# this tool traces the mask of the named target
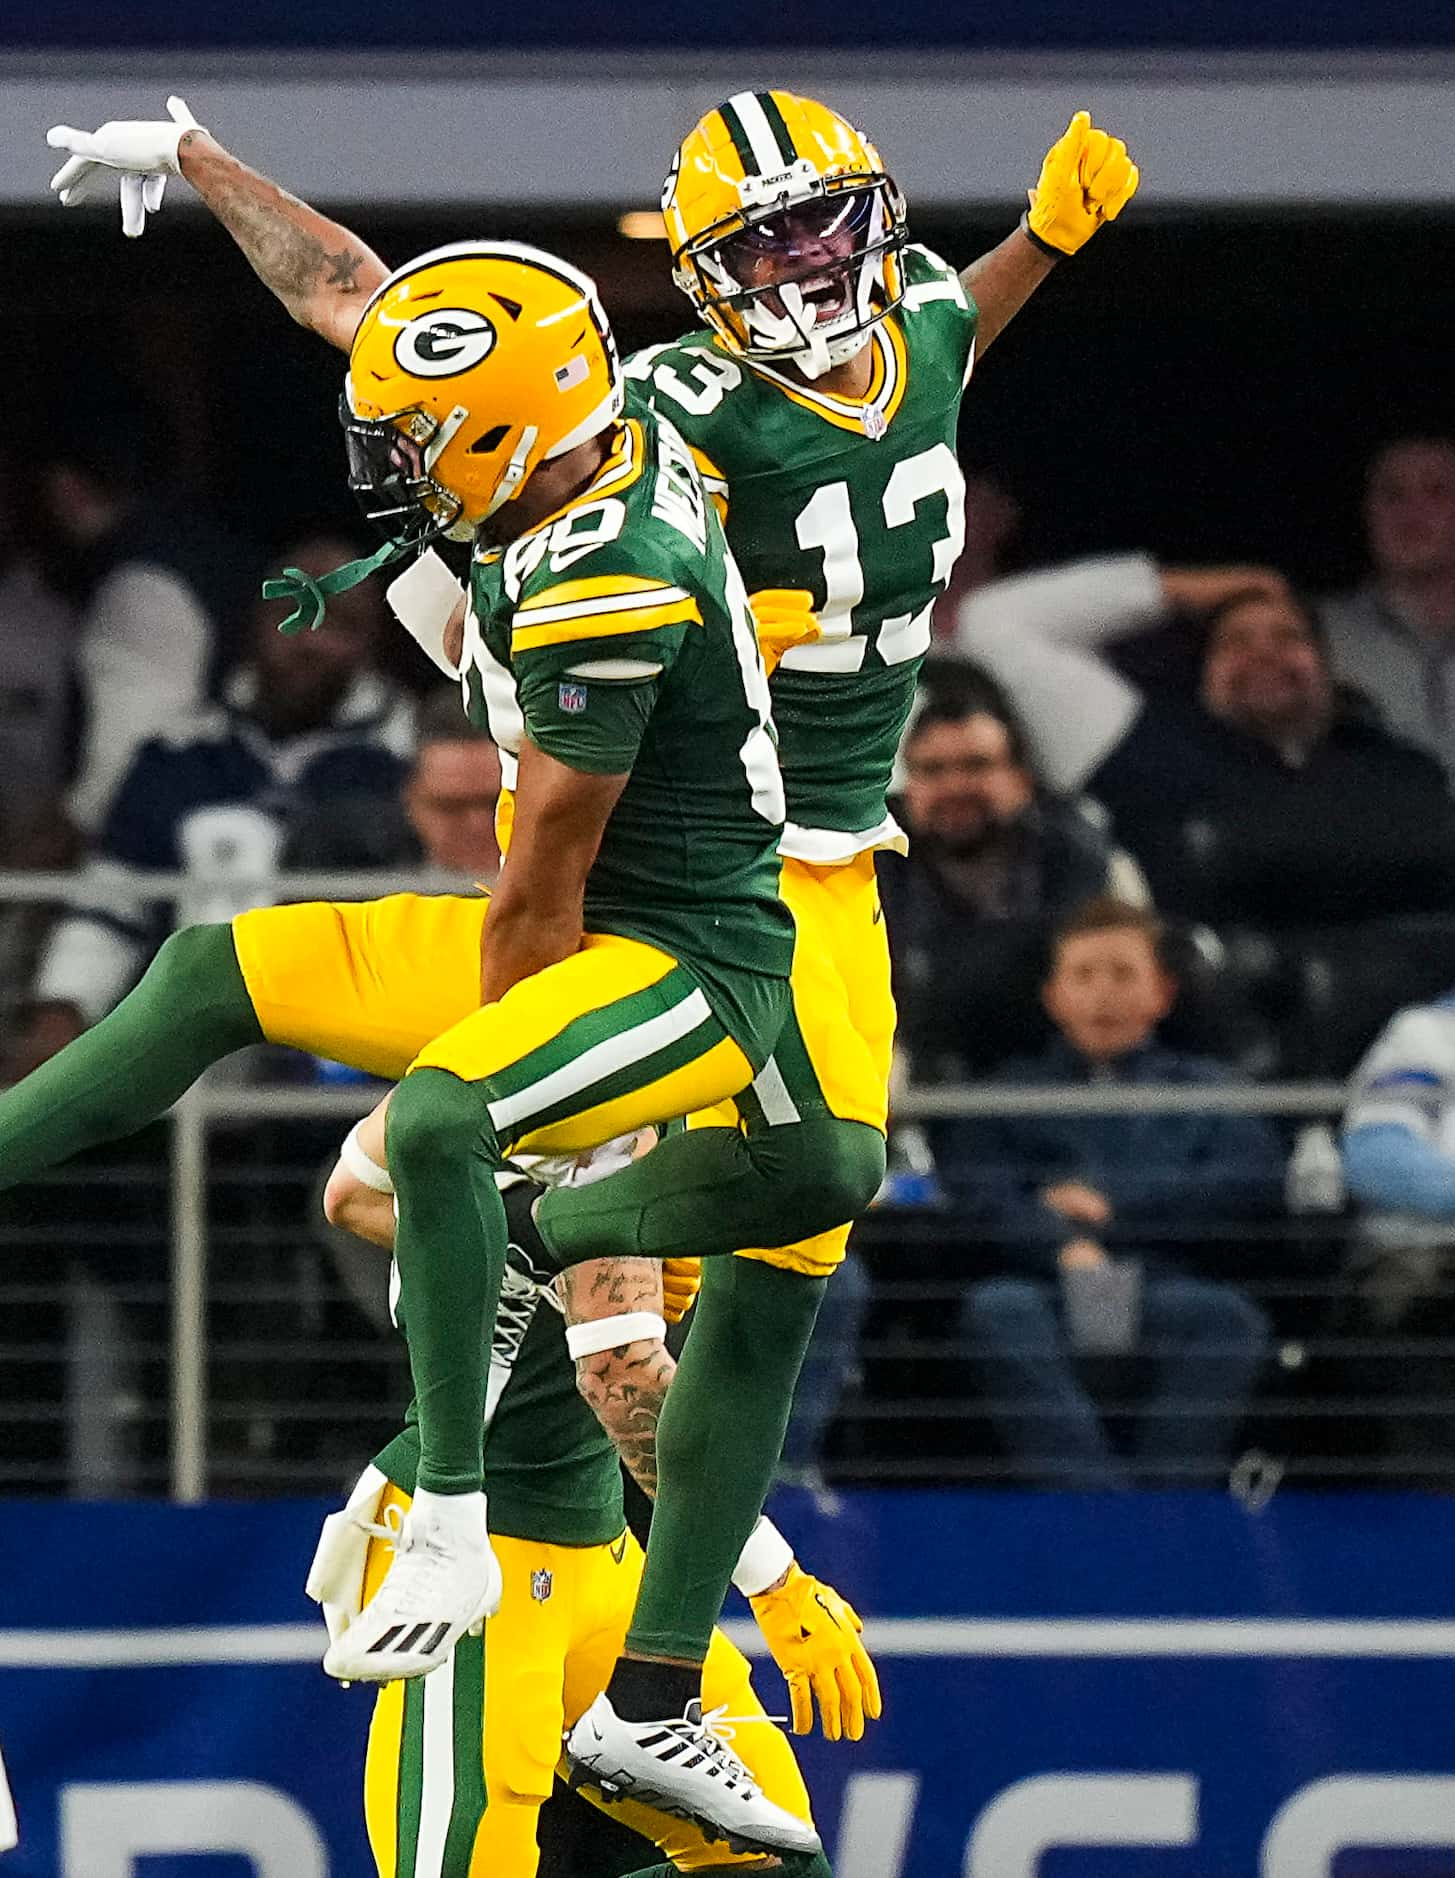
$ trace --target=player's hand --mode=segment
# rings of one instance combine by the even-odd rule
[[[793,589],[768,589],[750,595],[760,651],[767,672],[771,676],[784,654],[793,646],[811,643],[820,637],[821,629],[813,611],[812,595],[805,590]]]
[[[793,1733],[810,1733],[816,1699],[825,1737],[830,1741],[862,1739],[866,1718],[877,1719],[883,1710],[876,1670],[860,1638],[863,1623],[850,1605],[830,1586],[808,1575],[795,1563],[789,1566],[784,1583],[750,1599],[755,1618],[790,1691]]]
[[[201,128],[183,100],[173,95],[167,101],[168,119],[155,121],[129,120],[109,121],[90,133],[64,125],[53,126],[47,133],[47,145],[70,153],[49,184],[67,208],[84,199],[102,170],[119,171],[123,233],[131,238],[143,234],[147,214],[160,209],[168,175],[180,174],[178,147],[183,134]]]
[[[669,1325],[680,1322],[692,1307],[701,1287],[701,1260],[693,1258],[663,1259],[661,1273],[662,1301],[662,1314]]]
[[[1030,206],[1023,224],[1039,245],[1067,256],[1078,251],[1105,222],[1114,221],[1139,186],[1139,171],[1128,155],[1125,143],[1093,125],[1089,112],[1081,111],[1074,115],[1066,132],[1046,154],[1036,186],[1029,194]]]

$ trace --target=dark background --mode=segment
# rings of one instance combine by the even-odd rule
[[[967,466],[991,467],[1007,479],[1025,508],[1024,557],[1036,561],[1119,547],[1150,547],[1170,559],[1268,559],[1317,589],[1347,582],[1359,569],[1357,502],[1361,465],[1379,438],[1407,428],[1455,431],[1455,216],[1389,213],[1297,219],[1240,215],[1127,222],[1063,266],[981,365],[965,409],[961,448]],[[245,534],[266,541],[301,516],[348,512],[335,414],[343,360],[289,321],[216,226],[170,207],[139,242],[122,240],[111,210],[0,221],[6,292],[0,300],[0,357],[6,358],[8,443],[33,455],[59,404],[85,401],[102,370],[163,412],[173,479],[218,503]],[[549,245],[596,274],[625,348],[674,336],[690,324],[690,310],[671,286],[664,244],[622,240],[610,221],[483,210],[429,218],[335,208],[392,263],[439,242],[485,232]],[[913,232],[959,265],[991,245],[1011,226],[1012,213],[918,220]]]
[[[423,38],[433,47],[487,44],[493,48],[580,46],[684,47],[843,45],[993,47],[1166,46],[1420,46],[1455,42],[1455,10],[1444,0],[1325,0],[1317,7],[1289,0],[1125,0],[1116,6],[1087,6],[1084,0],[850,0],[740,0],[714,8],[672,0],[604,8],[584,0],[543,0],[482,15],[478,9],[430,9],[424,24],[415,7],[392,0],[259,0],[199,13],[169,0],[0,0],[0,38],[20,46],[304,46],[328,44],[417,48]]]

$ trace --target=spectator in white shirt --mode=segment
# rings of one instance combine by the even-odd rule
[[[99,395],[58,414],[46,432],[38,476],[40,525],[55,538],[57,559],[80,610],[75,652],[82,724],[79,759],[68,802],[70,817],[84,837],[98,833],[120,781],[140,745],[204,703],[228,662],[227,630],[248,617],[256,557],[211,523],[193,503],[173,502],[148,485],[152,458],[146,413]]]
[[[1323,603],[1321,617],[1335,674],[1375,702],[1388,728],[1430,753],[1455,778],[1455,436],[1410,436],[1389,442],[1373,459],[1367,477],[1362,507],[1371,574],[1361,587]]]

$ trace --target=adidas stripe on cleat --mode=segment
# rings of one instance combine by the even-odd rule
[[[415,1496],[395,1541],[395,1558],[375,1596],[332,1642],[322,1665],[328,1673],[344,1681],[384,1682],[422,1677],[443,1664],[465,1632],[474,1632],[499,1607],[502,1585],[500,1568],[488,1540],[484,1494],[449,1496],[420,1491]]]
[[[726,1842],[733,1852],[767,1851],[817,1853],[823,1849],[814,1827],[768,1799],[728,1743],[734,1721],[716,1710],[703,1717],[700,1701],[691,1702],[682,1718],[637,1723],[620,1718],[603,1692],[570,1731],[565,1743],[572,1787],[590,1786],[609,1804],[630,1798],[694,1823],[711,1839]],[[744,1724],[772,1725],[762,1716],[739,1718]]]

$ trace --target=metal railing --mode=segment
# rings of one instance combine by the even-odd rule
[[[317,1183],[333,1142],[377,1099],[380,1085],[240,1087],[203,1081],[171,1112],[168,1149],[140,1179],[164,1187],[165,1278],[128,1281],[126,1261],[141,1229],[120,1224],[100,1230],[110,1263],[99,1290],[166,1319],[165,1340],[133,1342],[127,1361],[166,1372],[165,1392],[123,1387],[119,1397],[151,1427],[152,1462],[133,1471],[136,1487],[163,1485],[181,1502],[221,1490],[330,1489],[388,1433],[408,1398],[404,1352],[378,1325],[307,1327],[296,1304],[299,1290],[322,1283],[343,1295],[315,1234]],[[855,1248],[874,1276],[869,1313],[841,1367],[862,1371],[866,1386],[841,1392],[827,1468],[845,1478],[890,1482],[1017,1479],[1025,1472],[986,1435],[998,1414],[1042,1412],[1011,1401],[979,1373],[990,1350],[966,1330],[962,1307],[971,1285],[994,1274],[1002,1247],[943,1210],[882,1208],[861,1223]],[[1322,1248],[1307,1277],[1239,1280],[1275,1325],[1266,1370],[1239,1453],[1262,1481],[1288,1468],[1298,1480],[1455,1480],[1455,1394],[1360,1388],[1361,1373],[1444,1357],[1455,1380],[1455,1342],[1405,1325],[1382,1333],[1349,1317],[1358,1283],[1343,1270],[1352,1224],[1328,1215],[1277,1220],[1225,1237],[1245,1254]],[[896,1115],[1064,1112],[1271,1112],[1294,1118],[1335,1116],[1343,1091],[1334,1085],[1216,1088],[1003,1090],[990,1085],[903,1092]],[[1417,1418],[1449,1424],[1447,1452],[1369,1453],[1369,1433]],[[55,1288],[71,1317],[69,1360],[97,1365],[95,1286],[78,1297]],[[253,1425],[306,1434],[294,1456],[240,1452]],[[1097,1399],[1111,1421],[1137,1416],[1134,1394],[1119,1377]],[[32,1203],[24,1233],[64,1251],[64,1231]],[[55,1413],[97,1416],[81,1375]],[[11,1429],[11,1451],[44,1417],[35,1402]],[[259,1254],[287,1262],[287,1278],[256,1276]],[[321,1260],[327,1277],[297,1278],[298,1260]],[[91,1168],[85,1178],[116,1188],[118,1173]],[[1442,1306],[1455,1292],[1443,1278],[1427,1295]],[[0,1465],[0,1481],[24,1486],[25,1474]],[[166,1431],[164,1482],[156,1451]],[[0,1282],[0,1310],[16,1303]],[[251,1327],[260,1311],[272,1327]],[[140,1210],[155,1217],[155,1195]]]
[[[0,1417],[9,1430],[0,1452],[0,1489],[165,1490],[185,1502],[219,1490],[330,1489],[391,1430],[407,1398],[407,1364],[400,1342],[363,1306],[318,1218],[316,1183],[335,1141],[378,1097],[377,1083],[241,1085],[208,1077],[184,1098],[148,1148],[99,1152],[21,1194],[0,1197]],[[1241,1281],[1274,1323],[1273,1349],[1243,1438],[1244,1470],[1265,1481],[1287,1464],[1301,1480],[1398,1477],[1455,1483],[1455,1335],[1426,1334],[1417,1319],[1372,1330],[1347,1263],[1359,1226],[1341,1215],[1290,1218],[1261,1228],[1270,1247],[1322,1248],[1296,1271]],[[867,1313],[838,1359],[835,1434],[822,1460],[832,1473],[869,1481],[990,1480],[1024,1477],[993,1431],[998,1414],[1036,1415],[986,1381],[988,1348],[965,1329],[967,1290],[1005,1265],[992,1235],[942,1209],[872,1210],[854,1242],[873,1283]],[[1289,1125],[1337,1119],[1346,1093],[1340,1083],[1320,1082],[1185,1087],[940,1085],[896,1090],[895,1125],[989,1116],[1263,1114]],[[221,888],[242,897],[363,899],[400,890],[445,891],[469,886],[454,877],[386,870],[263,878],[137,875],[149,897],[186,901]],[[70,873],[0,876],[0,905],[94,903],[98,879]],[[1429,1452],[1370,1452],[1369,1429],[1400,1429],[1420,1419],[1448,1430]],[[1134,1391],[1122,1376],[1096,1398],[1109,1421],[1137,1416]],[[1441,1313],[1455,1294],[1442,1276],[1424,1296]],[[1431,1362],[1449,1361],[1449,1390],[1430,1385]],[[1387,1386],[1406,1359],[1418,1386]]]

